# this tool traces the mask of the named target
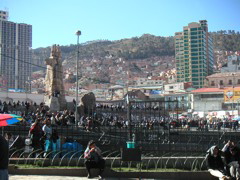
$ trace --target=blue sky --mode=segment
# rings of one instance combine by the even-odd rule
[[[114,40],[139,36],[143,34],[147,33],[159,36],[173,36],[175,32],[183,30],[181,28],[191,22],[196,22],[205,19],[208,21],[210,31],[225,30],[235,30],[240,31],[240,0],[0,0],[0,9],[9,11],[10,21],[21,23],[25,23],[33,25],[33,48],[49,46],[53,44],[67,45],[76,43],[77,39],[75,35],[76,30],[81,30],[82,34],[80,38],[80,44],[87,41],[103,39]]]

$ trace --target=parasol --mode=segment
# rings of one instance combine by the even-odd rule
[[[13,114],[0,114],[0,127],[11,125],[19,122],[22,121],[23,118],[20,116]]]
[[[20,122],[23,118],[20,116],[13,114],[0,114],[0,127],[2,127],[2,134],[3,136],[4,126],[6,126]]]
[[[235,120],[240,121],[240,116],[236,117],[235,117],[231,120]]]

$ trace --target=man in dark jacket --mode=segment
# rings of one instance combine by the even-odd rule
[[[219,178],[219,179],[226,180],[231,178],[226,175],[227,174],[224,168],[224,163],[221,157],[221,152],[217,146],[213,146],[207,151],[208,153],[206,157],[207,167],[207,168],[211,175],[212,175]]]
[[[34,149],[35,150],[40,149],[41,147],[41,145],[40,140],[43,135],[42,127],[41,127],[40,123],[40,119],[37,119],[31,126],[30,130],[29,131],[30,136],[32,141],[32,146]]]
[[[8,180],[8,169],[9,153],[9,149],[7,140],[1,135],[0,136],[0,180]]]

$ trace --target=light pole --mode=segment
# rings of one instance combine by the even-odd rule
[[[31,81],[29,76],[28,75],[28,80],[25,82],[26,86],[25,84],[26,98],[26,102],[28,98],[28,93],[32,94],[31,93]]]
[[[78,75],[79,77],[78,72],[78,70],[79,66],[78,68],[79,60],[79,36],[81,35],[81,31],[79,29],[76,33],[77,37],[77,51],[76,66],[76,98],[75,113],[75,124],[77,127],[78,113],[78,87],[79,89],[78,82]]]
[[[234,99],[235,101],[234,97],[235,99],[234,85],[234,79],[235,81],[234,77],[235,73],[232,73],[232,86],[233,92],[232,105],[232,117],[234,117]]]

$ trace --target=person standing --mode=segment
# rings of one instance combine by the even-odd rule
[[[99,175],[98,173],[99,179],[103,178],[101,177],[105,167],[105,161],[102,156],[101,154],[101,150],[98,148],[93,140],[90,140],[86,149],[84,153],[85,163],[86,168],[88,172],[88,178],[92,178],[92,176],[90,170],[92,168],[98,168],[99,170]]]
[[[1,134],[0,136],[0,180],[6,180],[10,179],[8,177],[8,170],[9,154],[9,149],[8,145],[9,146],[7,141]]]
[[[5,138],[7,141],[9,145],[9,150],[12,146],[14,141],[12,133],[9,132],[5,134]]]
[[[52,151],[54,152],[53,155],[55,155],[57,151],[61,150],[60,149],[60,145],[61,147],[60,143],[60,139],[58,133],[56,129],[53,130],[51,141],[52,139]]]
[[[42,128],[40,123],[40,119],[37,119],[31,126],[31,127],[29,131],[30,137],[32,142],[32,146],[34,151],[41,148],[40,139],[43,135],[43,133]]]
[[[50,147],[51,149],[52,133],[51,121],[52,120],[48,119],[44,121],[44,125],[45,124],[42,128],[42,129],[44,133],[44,135],[46,139],[45,140],[45,147],[44,151],[45,149],[44,158],[46,155],[48,151],[49,153]]]

